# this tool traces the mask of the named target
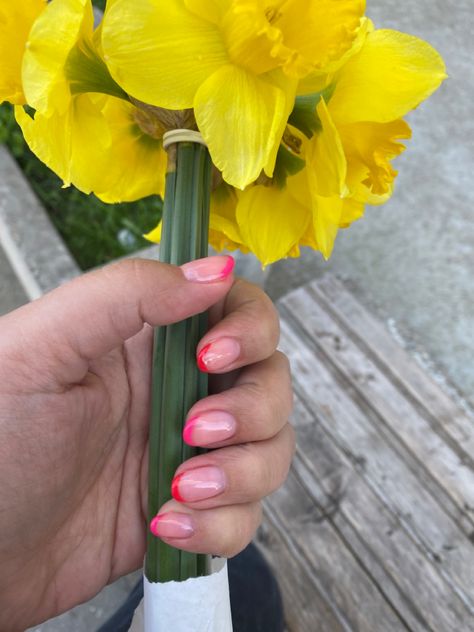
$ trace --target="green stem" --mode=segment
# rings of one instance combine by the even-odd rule
[[[197,450],[184,444],[182,440],[182,431],[186,414],[194,403],[207,395],[207,377],[197,369],[195,357],[196,347],[207,326],[206,315],[199,315],[177,324],[156,329],[153,362],[151,418],[150,428],[148,517],[151,522],[161,506],[170,499],[171,482],[177,467],[184,461],[197,454]],[[160,261],[180,266],[189,261],[207,256],[211,176],[212,165],[207,149],[201,145],[189,142],[183,142],[170,147],[163,220],[163,228],[160,251]],[[164,582],[174,580],[183,580],[207,573],[207,556],[182,552],[167,545],[149,532],[145,568],[146,577],[152,582]]]

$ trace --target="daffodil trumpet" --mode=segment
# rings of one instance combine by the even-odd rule
[[[182,441],[182,431],[187,412],[195,402],[207,395],[207,375],[198,370],[195,356],[196,346],[208,327],[205,313],[180,323],[156,329],[153,358],[152,395],[149,447],[149,483],[148,512],[149,524],[168,499],[174,474],[179,465],[196,454],[196,449],[188,446]],[[198,133],[190,130],[176,130],[163,137],[168,152],[168,168],[166,177],[160,258],[162,262],[178,265],[207,256],[208,243],[212,164],[207,148]],[[209,567],[207,556],[183,552],[169,546],[148,531],[145,577],[151,582],[178,581],[207,574]]]

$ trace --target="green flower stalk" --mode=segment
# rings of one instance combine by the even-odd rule
[[[177,468],[182,462],[197,454],[198,450],[183,443],[182,432],[186,414],[194,403],[207,395],[207,375],[198,370],[195,354],[197,345],[207,328],[206,314],[201,314],[180,323],[156,329],[153,362],[151,421],[150,425],[148,518],[150,522],[170,496],[171,483]],[[169,145],[160,258],[162,262],[179,265],[207,256],[212,165],[208,151],[198,133],[186,130],[183,134],[191,140]],[[145,575],[150,582],[178,581],[207,574],[207,556],[183,552],[168,546],[149,531],[148,536]],[[172,134],[181,132],[172,132],[168,135],[169,141]]]

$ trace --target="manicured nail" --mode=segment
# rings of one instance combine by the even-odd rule
[[[223,441],[232,437],[236,431],[236,421],[234,417],[228,413],[223,411],[209,411],[192,417],[187,421],[183,431],[183,439],[188,445],[201,447],[211,445]]]
[[[235,262],[231,256],[216,256],[202,259],[184,264],[181,268],[183,274],[188,281],[200,283],[209,283],[226,280],[234,270]]]
[[[180,502],[194,502],[214,497],[223,492],[225,488],[225,478],[222,470],[213,466],[207,466],[184,472],[175,477],[172,482],[172,495],[174,499]]]
[[[150,530],[155,537],[166,538],[172,538],[183,539],[191,537],[195,531],[192,519],[189,515],[176,512],[167,512],[156,516],[150,523]]]
[[[197,361],[199,369],[205,372],[222,370],[231,365],[239,356],[241,352],[241,347],[237,340],[230,338],[222,338],[209,344],[202,348],[198,355]]]

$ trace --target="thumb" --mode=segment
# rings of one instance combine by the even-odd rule
[[[104,355],[138,333],[146,323],[157,326],[174,323],[204,311],[221,299],[231,288],[234,263],[232,257],[220,256],[203,259],[186,264],[180,268],[162,263],[137,259],[124,261],[87,274],[57,289],[40,299],[15,311],[0,319],[0,355],[24,360],[26,367],[39,371],[38,378],[47,371],[62,383],[72,383],[82,379],[90,362]]]

